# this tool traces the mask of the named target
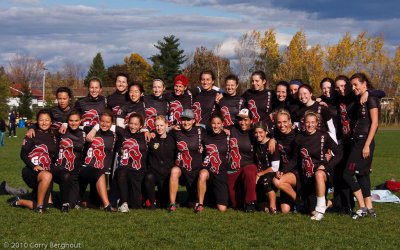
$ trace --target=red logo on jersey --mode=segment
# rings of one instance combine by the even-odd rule
[[[87,111],[85,111],[81,118],[81,124],[84,126],[93,126],[99,123],[99,115],[97,111],[93,109]]]
[[[178,142],[177,143],[177,148],[179,152],[179,160],[183,161],[182,162],[182,165],[186,170],[191,171],[192,167],[191,168],[192,159],[186,142],[184,141],[180,141]]]
[[[208,159],[209,162],[211,166],[210,167],[210,171],[217,174],[219,173],[219,168],[222,162],[220,158],[218,149],[216,145],[214,144],[208,144],[210,145],[206,145],[206,152]]]
[[[193,110],[194,116],[196,123],[200,123],[201,119],[201,106],[199,102],[194,102],[192,106]]]
[[[155,108],[154,107],[150,107],[145,109],[146,119],[145,125],[150,129],[148,130],[154,130],[155,128],[155,117],[157,116],[157,112]]]
[[[307,178],[308,177],[312,177],[314,173],[314,165],[310,156],[309,155],[308,150],[304,148],[301,148],[300,152],[302,157],[302,167],[304,172]]]
[[[226,126],[230,126],[234,124],[231,118],[231,117],[228,107],[224,106],[222,107],[221,108],[221,113],[222,115],[224,120],[223,121],[223,125]]]
[[[112,112],[114,116],[120,115],[121,110],[120,112],[120,106],[116,106],[112,108]]]
[[[283,164],[287,164],[289,162],[287,158],[286,152],[283,146],[284,145],[282,145],[278,143],[278,148],[282,162]]]
[[[240,169],[240,164],[241,156],[239,152],[238,142],[236,138],[231,138],[229,142],[230,144],[230,156],[232,160],[231,164],[231,168],[235,170],[236,169]]]
[[[71,171],[74,169],[74,165],[75,157],[73,150],[73,141],[69,138],[62,138],[59,144],[59,156],[57,160],[57,163],[60,167],[62,163],[65,158],[65,168],[70,171]]]
[[[44,168],[46,170],[50,170],[51,160],[49,155],[48,148],[45,144],[41,144],[36,146],[35,147],[28,155],[28,157],[35,166],[40,166]]]
[[[132,159],[132,168],[136,169],[137,170],[141,169],[141,160],[142,154],[141,154],[137,140],[131,138],[124,141],[121,147],[122,155],[121,159],[121,163],[123,166],[127,166],[129,162],[129,159]]]
[[[257,110],[257,107],[254,100],[250,99],[252,100],[249,100],[248,105],[249,110],[252,112],[253,118],[253,123],[257,123],[260,119],[260,117]]]
[[[60,122],[56,122],[52,123],[52,127],[51,125],[52,129],[57,130],[62,126],[62,123]]]
[[[94,167],[96,168],[103,169],[104,167],[104,159],[106,155],[105,152],[105,146],[103,138],[99,137],[95,137],[92,142],[88,150],[87,155],[85,159],[85,164],[90,164],[90,163],[94,157],[95,159]]]
[[[169,111],[171,118],[171,123],[176,120],[178,123],[182,123],[181,122],[180,116],[183,111],[183,107],[181,103],[177,100],[170,102],[170,113]]]
[[[341,122],[342,124],[342,131],[343,135],[348,135],[350,132],[350,119],[349,119],[346,107],[346,105],[342,103],[339,106]]]

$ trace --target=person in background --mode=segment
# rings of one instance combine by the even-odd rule
[[[3,118],[0,118],[0,147],[3,147],[4,145],[4,138],[6,126],[6,124]]]
[[[13,111],[10,113],[9,120],[9,128],[8,126],[9,132],[9,137],[11,137],[13,133],[13,138],[14,137],[17,137],[16,132],[16,117],[17,119],[15,111]]]

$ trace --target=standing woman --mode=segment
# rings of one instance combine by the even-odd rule
[[[255,157],[258,169],[258,173],[256,174],[257,190],[257,199],[263,211],[268,212],[275,215],[277,211],[276,206],[276,189],[272,182],[276,174],[279,169],[280,161],[280,157],[279,152],[280,151],[276,150],[272,153],[269,152],[267,143],[268,143],[270,139],[269,134],[269,128],[266,122],[259,122],[255,125],[254,132],[256,140],[255,147]],[[263,204],[266,195],[268,197],[269,207],[265,207],[265,204]]]
[[[145,104],[145,126],[151,131],[155,131],[155,120],[156,116],[160,115],[167,116],[169,107],[168,103],[163,94],[165,90],[165,86],[164,82],[160,79],[154,79],[152,85],[152,89],[153,93],[151,95],[147,95],[142,98]]]
[[[127,94],[129,98],[129,101],[122,106],[117,116],[116,125],[122,128],[125,128],[128,123],[131,114],[136,113],[141,114],[139,115],[145,116],[145,104],[143,101],[142,97],[144,92],[144,86],[138,83],[133,83],[129,85]]]
[[[112,110],[114,116],[115,118],[118,114],[120,109],[129,99],[128,99],[126,94],[128,90],[128,84],[129,80],[127,75],[123,73],[119,73],[116,75],[115,82],[115,92],[110,95],[107,96],[107,108],[111,110]]]
[[[112,113],[106,112],[100,113],[100,128],[93,139],[89,144],[84,163],[85,167],[80,172],[79,176],[80,196],[83,197],[87,187],[88,183],[90,183],[90,201],[96,205],[99,205],[98,197],[100,198],[105,211],[112,212],[113,210],[108,198],[106,180],[105,174],[110,171],[114,154],[114,148],[116,140],[116,134],[110,130],[113,122],[113,117]]]
[[[294,128],[289,111],[282,109],[277,112],[275,124],[276,124],[276,130],[275,135],[277,142],[277,150],[280,155],[280,168],[272,182],[280,191],[280,207],[282,213],[289,213],[291,209],[299,199],[298,194],[300,183],[298,167],[297,150],[296,152],[294,142],[295,138],[298,133]]]
[[[210,121],[212,131],[204,137],[205,156],[203,164],[205,168],[200,171],[197,185],[198,189],[198,204],[195,208],[195,212],[198,213],[203,210],[204,199],[207,188],[207,182],[212,183],[213,191],[217,209],[222,212],[226,211],[228,203],[227,175],[229,152],[229,137],[223,130],[223,118],[217,114],[213,114]]]
[[[272,112],[274,95],[272,91],[266,89],[266,74],[262,71],[254,71],[251,76],[252,85],[252,89],[247,90],[243,95],[245,103],[244,107],[250,110],[252,114],[253,120],[252,119],[253,124],[254,124],[260,121],[266,121],[270,119],[269,115]]]
[[[124,129],[117,127],[117,148],[119,148],[120,159],[119,164],[120,167],[115,171],[120,197],[120,202],[119,211],[124,213],[129,212],[128,202],[132,208],[140,208],[142,204],[141,196],[142,194],[141,189],[142,183],[146,170],[147,144],[144,135],[140,130],[144,125],[144,117],[140,114],[134,113],[130,115],[128,122],[128,126]],[[129,194],[131,194],[131,198],[130,200]]]
[[[327,184],[332,184],[333,174],[333,167],[341,161],[342,153],[338,146],[326,132],[318,130],[319,118],[319,114],[310,110],[304,116],[305,124],[305,134],[299,134],[295,139],[296,149],[301,159],[303,173],[302,177],[303,181],[303,186],[304,197],[307,198],[309,211],[313,214],[311,218],[313,220],[321,220],[324,216],[327,205],[326,204],[326,196]],[[332,158],[328,161],[325,155],[329,151],[333,151]],[[316,196],[316,206],[312,204],[311,199]]]
[[[67,118],[68,123],[68,127],[65,134],[58,134],[58,138],[59,151],[56,165],[52,170],[53,180],[60,185],[62,206],[61,211],[64,212],[69,212],[70,208],[75,206],[80,199],[79,194],[79,187],[78,176],[83,164],[83,155],[85,144],[85,133],[79,127],[81,121],[79,113],[76,111],[72,111]]]
[[[156,136],[148,144],[148,152],[147,159],[148,165],[148,170],[145,177],[145,185],[150,204],[150,209],[155,209],[157,205],[160,207],[166,207],[168,204],[169,187],[168,186],[171,169],[174,165],[176,157],[176,143],[171,134],[167,133],[168,126],[168,122],[165,116],[159,114],[155,119],[155,124]],[[156,185],[158,192],[157,199],[154,189]]]
[[[33,189],[34,197],[35,201],[27,200],[23,200],[18,197],[10,204],[13,206],[23,206],[34,210],[39,213],[44,213],[50,195],[52,178],[51,169],[54,165],[58,150],[56,137],[51,130],[52,119],[51,112],[46,109],[41,109],[37,115],[37,120],[38,128],[35,128],[35,137],[32,138],[26,137],[23,142],[20,157],[26,165],[22,171],[22,176],[26,184]]]
[[[345,180],[350,187],[357,200],[359,207],[353,217],[355,219],[366,216],[366,215],[377,216],[372,205],[370,176],[372,159],[375,146],[374,137],[378,128],[378,117],[380,106],[379,99],[369,96],[368,97],[367,102],[363,104],[357,103],[358,108],[356,124],[353,130],[352,140],[352,149],[345,169],[343,175]],[[350,79],[354,92],[357,96],[361,96],[369,89],[373,88],[367,76],[363,73],[355,73]],[[355,175],[356,180],[353,179]]]

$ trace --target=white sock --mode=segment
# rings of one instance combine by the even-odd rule
[[[322,197],[317,197],[317,201],[316,208],[315,210],[320,213],[325,213],[326,207],[326,203],[325,196],[320,196]]]

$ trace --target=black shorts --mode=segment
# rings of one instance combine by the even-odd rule
[[[370,156],[366,159],[365,160],[362,156],[362,151],[366,140],[365,136],[364,138],[357,138],[353,139],[351,151],[350,155],[347,162],[346,167],[348,170],[356,175],[368,175],[370,172],[373,156],[375,145],[374,141],[373,139],[370,145]]]
[[[228,204],[228,193],[227,178],[227,174],[215,174],[209,171],[209,182],[212,186],[213,193],[215,197],[215,201],[217,205],[223,205],[227,206]]]
[[[257,181],[257,186],[260,186],[264,193],[266,192],[275,191],[277,190],[275,186],[273,185],[272,181],[275,176],[276,176],[276,172],[271,172],[266,174],[265,174],[259,178],[258,183]]]
[[[79,174],[79,182],[83,182],[81,181],[88,182],[93,184],[97,183],[98,179],[106,172],[102,169],[100,169],[92,167],[89,166],[82,169]]]
[[[41,171],[36,171],[31,168],[26,166],[22,170],[22,177],[24,181],[28,186],[28,187],[32,188],[34,192],[36,192],[38,187],[38,179],[37,181],[38,176]],[[51,173],[50,171],[49,173]]]
[[[182,173],[180,179],[179,178],[179,183],[180,185],[184,185],[188,186],[197,185],[197,180],[199,172],[200,169],[193,170],[191,171],[187,171],[186,169],[180,168]]]

